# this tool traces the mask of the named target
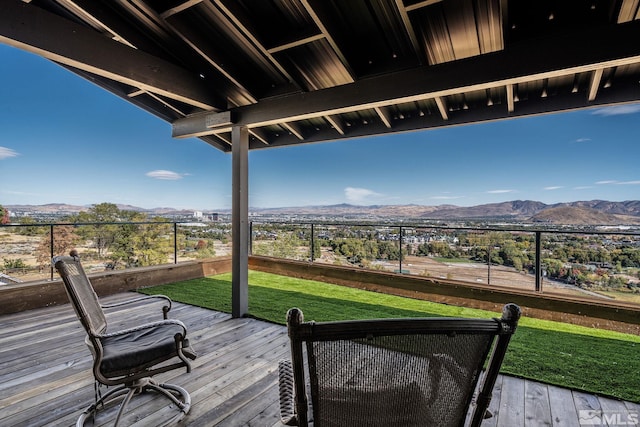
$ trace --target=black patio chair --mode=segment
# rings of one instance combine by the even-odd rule
[[[185,389],[176,385],[158,383],[152,377],[157,374],[184,367],[188,373],[191,369],[190,360],[196,359],[196,354],[190,346],[185,325],[178,320],[168,319],[167,314],[171,308],[171,300],[165,296],[147,296],[109,305],[102,305],[84,271],[76,251],[72,251],[70,256],[60,256],[53,258],[52,262],[62,278],[72,306],[87,334],[85,341],[93,356],[93,373],[95,380],[95,402],[86,409],[77,420],[77,426],[81,426],[100,409],[120,403],[114,424],[117,426],[130,400],[135,396],[148,391],[153,391],[169,399],[176,406],[176,415],[166,420],[166,424],[176,421],[186,415],[191,405],[190,395]],[[163,304],[162,317],[155,321],[120,330],[110,330],[104,309],[159,299]],[[100,389],[101,385],[114,387],[102,395]]]
[[[428,318],[364,320],[329,322],[303,322],[303,312],[295,307],[286,314],[291,347],[291,361],[280,362],[280,401],[282,422],[287,425],[307,426],[311,422],[316,427],[339,426],[479,426],[488,413],[487,409],[496,379],[511,337],[515,331],[520,317],[520,308],[514,304],[506,304],[500,319]]]

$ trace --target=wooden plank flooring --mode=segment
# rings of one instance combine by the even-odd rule
[[[199,355],[193,364],[193,372],[177,371],[160,375],[157,379],[182,386],[190,392],[192,401],[191,412],[178,424],[186,426],[248,426],[271,427],[280,426],[277,381],[277,365],[279,360],[288,357],[289,350],[285,327],[253,319],[233,319],[227,314],[176,303],[170,317],[182,320],[187,325],[192,343]],[[84,343],[84,334],[69,304],[14,314],[0,317],[0,426],[71,426],[84,408],[92,402],[94,394],[90,353]],[[501,427],[536,426],[580,427],[579,410],[603,411],[607,414],[615,414],[597,425],[637,425],[640,405],[604,398],[562,388],[506,376],[499,376],[490,408],[495,417],[485,420],[483,426]],[[153,396],[138,396],[130,404],[131,411],[126,421],[128,425],[143,426],[158,425],[175,411],[164,400]],[[109,317],[123,327],[142,318],[149,319],[142,311],[130,307],[117,309]],[[105,302],[117,302],[135,296],[129,293],[109,297]],[[114,410],[104,412],[105,417],[96,420],[96,425],[103,425],[104,418],[113,417]]]

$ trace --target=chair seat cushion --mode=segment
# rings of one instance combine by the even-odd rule
[[[174,324],[165,324],[146,329],[139,330],[126,334],[101,339],[104,353],[100,368],[102,373],[106,376],[124,375],[141,371],[146,368],[171,358],[177,355],[175,335],[184,333],[183,328]]]

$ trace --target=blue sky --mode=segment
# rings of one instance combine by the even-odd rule
[[[384,136],[253,151],[249,153],[249,202],[251,207],[307,206],[346,203],[361,205],[384,204],[456,205],[467,206],[513,200],[532,200],[551,203],[599,199],[619,201],[640,199],[640,104],[631,105]],[[40,57],[0,44],[0,205],[60,203],[87,205],[104,202],[133,205],[145,208],[166,207],[206,210],[231,208],[231,157],[197,139],[172,139],[169,124]]]

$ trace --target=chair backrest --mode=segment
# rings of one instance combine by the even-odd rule
[[[71,303],[82,325],[90,336],[105,332],[107,327],[107,321],[97,296],[88,278],[85,273],[78,256],[59,256],[53,258],[52,262],[62,278]]]
[[[417,426],[431,425],[448,426],[462,426],[465,422],[480,375],[493,346],[494,350],[485,375],[473,417],[480,425],[490,398],[492,389],[510,337],[515,330],[521,312],[515,304],[505,306],[502,319],[470,319],[448,318],[392,319],[314,323],[304,322],[302,312],[296,308],[288,312],[288,327],[291,340],[297,415],[302,427],[308,423],[303,346],[306,350],[313,420],[316,427],[347,425],[383,426],[390,425]]]

